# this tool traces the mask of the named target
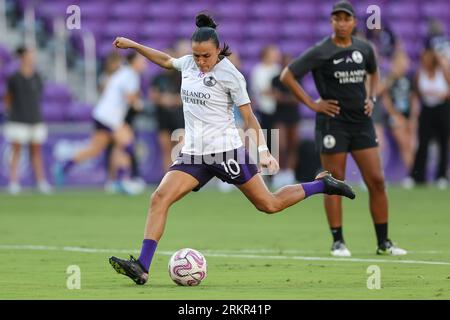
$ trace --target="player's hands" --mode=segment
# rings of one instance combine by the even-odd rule
[[[373,113],[374,105],[373,101],[371,99],[367,99],[365,100],[364,113],[369,117],[371,117]]]
[[[326,114],[332,117],[334,117],[340,113],[340,108],[338,105],[338,101],[336,100],[324,100],[320,99],[314,103],[312,108],[315,112],[322,113]]]
[[[118,37],[114,40],[113,45],[117,48],[122,49],[126,49],[135,47],[137,44],[136,42],[124,37]]]
[[[270,151],[264,151],[259,153],[260,159],[260,164],[263,168],[267,168],[270,175],[275,174],[279,171],[279,165],[277,161],[269,152]]]

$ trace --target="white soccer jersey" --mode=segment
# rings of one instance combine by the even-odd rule
[[[93,118],[114,130],[120,127],[124,122],[128,109],[128,105],[125,97],[129,94],[136,94],[140,89],[140,78],[138,73],[128,66],[124,66],[115,72],[111,77],[107,84],[105,89],[93,111]]]
[[[182,153],[200,155],[224,152],[238,148],[243,145],[236,126],[233,111],[234,106],[242,106],[251,102],[246,89],[246,82],[243,76],[227,58],[223,58],[212,70],[206,73],[201,72],[197,66],[192,55],[187,55],[178,59],[173,59],[172,63],[175,69],[181,71],[182,75],[181,95],[185,121],[185,138]]]

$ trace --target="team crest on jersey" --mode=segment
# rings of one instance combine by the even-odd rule
[[[203,81],[204,85],[208,86],[209,87],[213,87],[217,82],[217,81],[214,77],[210,76],[206,77],[205,77]]]
[[[328,149],[329,149],[333,148],[336,144],[336,139],[331,135],[326,135],[323,139],[323,145]]]
[[[363,57],[361,53],[362,52],[357,51],[353,51],[352,56],[352,58],[353,62],[358,64],[362,63],[363,59]]]

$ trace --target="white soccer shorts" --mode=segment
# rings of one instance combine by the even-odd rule
[[[14,122],[6,122],[4,129],[4,135],[6,140],[11,143],[28,144],[43,144],[46,140],[48,135],[48,131],[47,127],[44,123],[30,124]]]

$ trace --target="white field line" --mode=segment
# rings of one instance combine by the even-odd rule
[[[440,261],[401,260],[375,259],[353,258],[312,257],[302,256],[270,255],[244,254],[240,251],[201,250],[208,257],[223,257],[232,258],[255,259],[295,260],[312,261],[326,261],[341,262],[388,263],[411,264],[436,265],[450,265],[450,262]],[[62,247],[54,246],[26,245],[0,245],[0,250],[38,250],[45,251],[63,251],[87,253],[108,253],[115,254],[119,253],[130,254],[130,253],[139,254],[139,250],[109,249],[88,248],[67,246]],[[171,256],[175,251],[157,251],[157,254]]]

